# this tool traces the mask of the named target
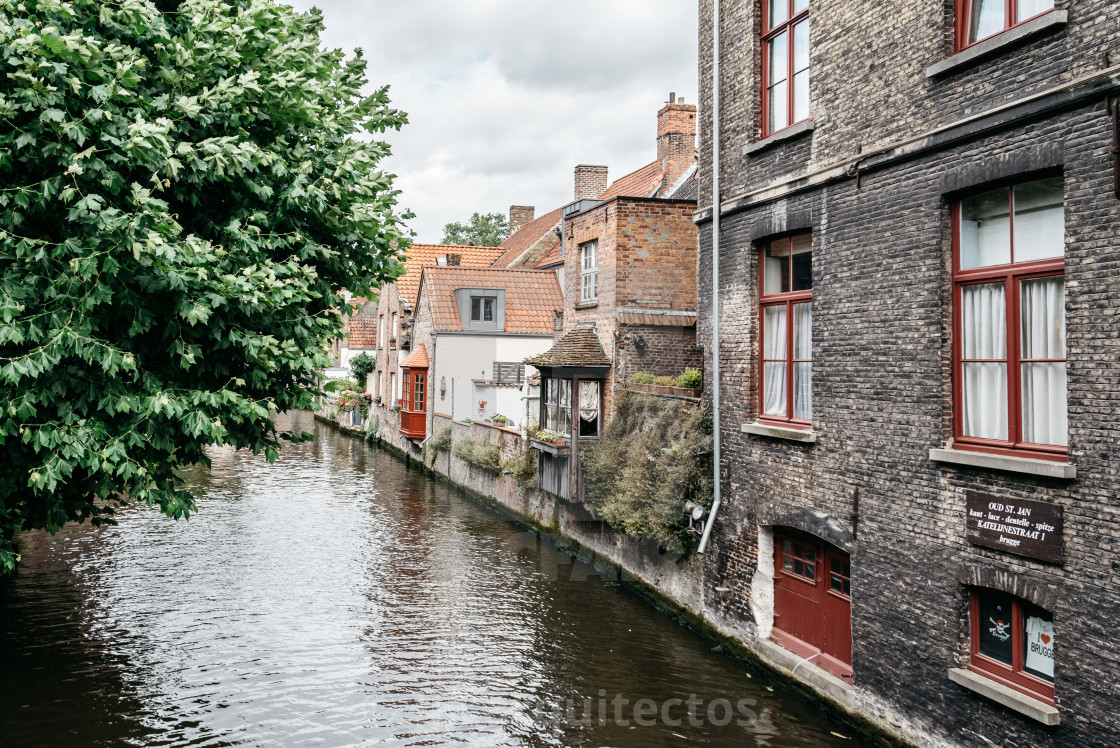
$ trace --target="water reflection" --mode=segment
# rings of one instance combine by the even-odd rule
[[[359,442],[320,428],[317,441],[288,448],[274,466],[245,453],[215,450],[212,471],[189,476],[206,491],[199,516],[175,524],[148,510],[125,510],[118,528],[69,527],[54,537],[32,532],[20,538],[25,561],[17,577],[0,584],[0,717],[4,745],[305,745],[632,746],[685,744],[789,747],[858,744],[807,706],[745,669],[619,587],[609,585],[514,525]],[[318,430],[307,415],[297,414],[291,428]]]

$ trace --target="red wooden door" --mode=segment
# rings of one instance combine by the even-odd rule
[[[775,615],[773,639],[802,657],[813,657],[814,663],[843,678],[850,678],[852,657],[850,557],[847,553],[811,535],[794,531],[777,531],[775,535]]]

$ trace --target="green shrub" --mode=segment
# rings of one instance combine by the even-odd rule
[[[678,378],[678,386],[686,388],[699,388],[702,386],[703,376],[701,370],[687,366],[684,371]]]
[[[638,372],[632,375],[632,382],[639,384],[653,384],[655,377],[653,374],[645,372]]]
[[[480,444],[475,446],[470,462],[481,469],[497,473],[501,468],[501,460],[499,448],[495,445],[484,445]]]
[[[521,485],[527,487],[536,487],[537,483],[537,461],[533,455],[523,455],[508,461],[503,464],[503,469],[508,470],[517,482]]]
[[[682,510],[687,500],[710,507],[712,494],[712,440],[707,411],[689,402],[623,391],[616,403],[616,415],[598,442],[588,445],[582,456],[588,502],[612,528],[625,533],[651,537],[670,552],[684,553],[692,547],[696,536],[688,531],[688,522]]]
[[[532,439],[539,438],[539,434],[541,430],[540,424],[536,421],[533,421],[526,426],[525,431],[527,438]]]
[[[355,383],[359,384],[358,391],[365,391],[365,386],[368,375],[376,370],[376,358],[365,353],[361,353],[350,360],[350,368],[351,376]]]
[[[433,449],[446,451],[450,449],[452,444],[452,426],[447,426],[436,433],[428,444]]]
[[[473,460],[474,447],[475,443],[468,439],[459,442],[455,444],[453,451],[454,456],[462,460],[469,462]]]
[[[359,385],[357,382],[347,379],[336,379],[328,382],[322,387],[325,392],[340,392],[345,391],[360,392],[364,391],[364,387]]]

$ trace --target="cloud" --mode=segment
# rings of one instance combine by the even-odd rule
[[[473,211],[506,213],[510,204],[533,204],[539,215],[571,199],[573,166],[580,163],[607,164],[612,180],[648,163],[655,158],[655,115],[671,90],[695,102],[697,6],[678,0],[571,0],[562,4],[517,0],[419,0],[409,3],[380,0],[296,0],[290,3],[301,10],[319,6],[325,18],[324,44],[350,51],[360,47],[369,62],[368,75],[373,86],[389,84],[394,105],[409,113],[410,125],[387,137],[394,151],[384,166],[397,175],[402,204],[418,214],[412,225],[419,241],[438,242],[445,223],[467,219]]]

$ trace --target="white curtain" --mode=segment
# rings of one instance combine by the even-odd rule
[[[599,383],[596,381],[582,381],[579,385],[579,411],[581,419],[588,422],[596,421],[599,416]]]
[[[1054,7],[1054,0],[1018,0],[1017,7],[1017,15],[1016,22],[1020,22],[1026,20]]]
[[[1030,362],[1026,359],[1066,359],[1064,292],[1064,276],[1027,279],[1020,284],[1020,296],[1022,379],[1023,440],[1032,443],[1066,446],[1067,442],[1066,382],[1066,365],[1064,361]]]
[[[969,21],[969,43],[977,41],[1003,30],[1004,26],[1005,4],[1004,0],[971,0],[971,17]]]
[[[780,305],[764,307],[763,398],[763,411],[764,415],[787,416],[787,362],[786,306]]]
[[[794,305],[794,378],[794,418],[808,420],[812,418],[812,376],[811,372],[812,344],[812,307],[811,302]]]
[[[1008,436],[1006,338],[1007,332],[1005,286],[1001,283],[963,286],[962,291],[962,320],[963,434],[972,437],[1006,440]],[[998,361],[968,362],[969,359],[995,359]]]

